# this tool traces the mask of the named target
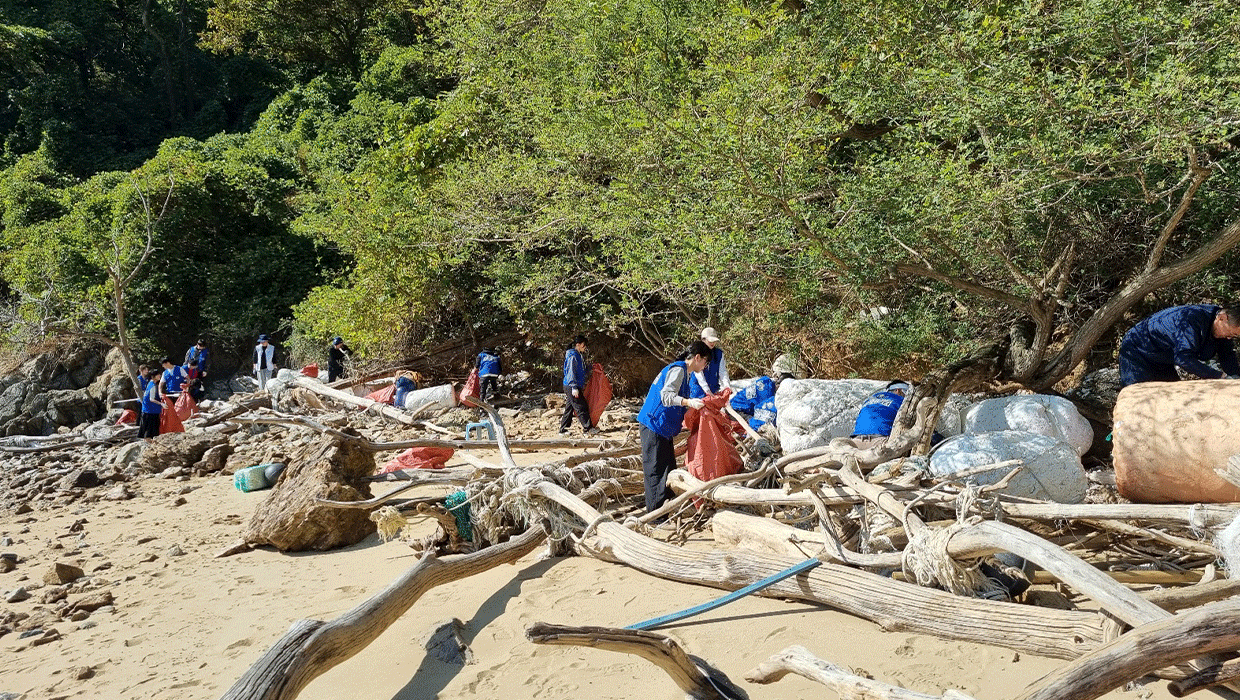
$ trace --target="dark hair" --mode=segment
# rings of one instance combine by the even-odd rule
[[[200,338],[196,341],[195,345],[200,345],[205,347],[206,343],[205,339]]]
[[[189,363],[188,362],[189,366],[193,367],[197,367],[199,363],[197,359],[191,359]]]
[[[574,346],[578,344],[588,344],[585,335],[576,335],[572,342],[570,346]]]
[[[173,364],[173,361],[171,357],[165,357],[159,362],[162,364]]]
[[[684,354],[685,360],[695,356],[710,358],[713,352],[712,348],[701,340],[697,340],[689,345]]]
[[[1233,302],[1229,303],[1221,304],[1221,312],[1226,314],[1230,325],[1235,326],[1240,326],[1240,302]]]

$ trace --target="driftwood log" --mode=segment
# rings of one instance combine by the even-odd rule
[[[545,538],[545,528],[533,527],[506,543],[469,554],[437,558],[431,555],[424,557],[380,593],[332,621],[302,620],[297,622],[222,696],[223,700],[292,700],[314,679],[361,651],[410,608],[421,596],[434,587],[472,576],[502,564],[514,562],[535,549]]]
[[[667,673],[679,688],[684,691],[690,700],[747,700],[748,695],[728,679],[726,675],[703,660],[688,653],[668,636],[652,632],[604,627],[572,627],[537,622],[526,630],[526,637],[536,644],[582,646],[636,655],[652,663]]]
[[[974,700],[971,697],[950,688],[941,695],[928,695],[858,676],[816,656],[800,645],[793,645],[774,655],[746,674],[746,680],[759,684],[771,684],[790,674],[796,674],[825,685],[843,700]]]

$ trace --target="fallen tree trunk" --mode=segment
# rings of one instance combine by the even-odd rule
[[[1182,697],[1195,692],[1227,683],[1234,683],[1240,680],[1240,659],[1233,659],[1214,666],[1204,669],[1193,675],[1183,679],[1168,683],[1168,690],[1174,697]]]
[[[874,622],[886,630],[924,633],[946,638],[986,643],[1044,656],[1071,659],[1099,645],[1103,638],[1101,618],[1095,614],[1042,608],[955,596],[945,592],[903,583],[845,566],[823,564],[813,570],[763,589],[759,595],[820,603]],[[559,504],[581,521],[581,529],[593,524],[593,538],[578,543],[578,550],[604,560],[623,563],[653,576],[729,590],[738,589],[781,572],[800,562],[784,558],[746,553],[682,549],[638,534],[605,518],[585,502],[548,481],[529,484],[528,491]]]
[[[645,631],[603,627],[573,627],[536,623],[527,629],[526,636],[533,643],[572,646],[582,646],[635,655],[649,661],[667,673],[680,689],[692,700],[748,700],[748,695],[729,680],[726,675],[703,660],[687,653],[673,639],[661,634]]]
[[[222,700],[292,700],[314,679],[361,651],[410,608],[421,596],[434,587],[472,576],[502,564],[514,562],[535,549],[545,538],[545,529],[532,527],[523,534],[506,543],[469,554],[437,558],[432,555],[423,558],[380,593],[332,621],[302,620],[297,622],[222,696]]]

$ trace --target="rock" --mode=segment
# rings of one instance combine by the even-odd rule
[[[60,490],[68,490],[74,488],[92,488],[98,486],[101,482],[95,470],[82,468],[75,470],[61,479],[59,486]]]
[[[73,611],[69,616],[69,620],[73,622],[78,622],[86,620],[90,615],[90,613],[85,611]]]
[[[30,598],[31,594],[24,587],[20,587],[8,593],[5,597],[5,602],[10,604],[24,601]]]
[[[177,545],[174,544],[167,550],[165,556],[170,557],[175,557],[184,556],[185,552]]]
[[[120,501],[132,499],[134,497],[128,486],[122,483],[115,486],[102,495],[102,500],[113,501]]]
[[[422,644],[430,656],[444,663],[461,666],[473,663],[474,657],[470,648],[463,639],[464,625],[459,619],[453,618],[439,623],[431,633],[423,640]]]
[[[224,469],[227,463],[227,459],[233,452],[233,448],[229,443],[224,443],[210,448],[204,453],[202,459],[193,465],[196,471],[203,473],[212,473],[220,471]]]
[[[33,628],[20,633],[17,639],[24,639],[41,635],[46,631],[41,628]]]
[[[979,402],[969,407],[965,414],[965,433],[984,433],[1008,430],[1035,433],[1055,438],[1072,445],[1078,455],[1084,455],[1093,443],[1093,431],[1088,421],[1077,410],[1071,401],[1061,397],[1044,395],[1024,395],[987,399]]]
[[[93,668],[89,666],[84,666],[80,667],[75,667],[69,670],[69,675],[75,680],[85,680],[94,676],[95,672]]]
[[[139,467],[148,473],[165,474],[174,469],[188,469],[201,460],[206,451],[215,446],[228,443],[228,436],[217,433],[192,432],[163,434],[144,449],[138,462]],[[172,476],[179,476],[182,472],[173,472]]]
[[[173,507],[178,507],[184,505],[188,502],[184,497],[178,496],[169,504]]]
[[[11,537],[7,536],[3,536],[5,537],[0,537],[0,546],[12,546],[14,543]]]
[[[0,573],[7,573],[13,571],[17,565],[16,560],[5,557],[0,559]]]
[[[14,510],[14,515],[21,515],[29,513],[33,511],[33,508],[27,503],[23,503]]]
[[[70,564],[62,562],[57,562],[44,574],[43,579],[44,583],[51,585],[57,585],[70,583],[86,575],[80,567]]]
[[[55,628],[50,628],[43,633],[42,635],[35,638],[30,642],[30,647],[40,646],[62,638],[60,634]]]
[[[159,478],[170,479],[185,475],[186,470],[184,467],[174,466],[166,469],[159,473]]]
[[[144,441],[138,440],[133,442],[127,443],[118,448],[114,453],[112,461],[115,465],[122,467],[138,461],[147,444]]]
[[[89,613],[114,603],[114,599],[113,594],[109,591],[99,591],[83,595],[69,603],[67,610],[71,612],[81,611]]]
[[[320,436],[308,445],[293,450],[287,460],[288,467],[262,504],[256,509],[243,538],[249,545],[271,545],[283,551],[325,550],[357,543],[375,531],[375,525],[363,510],[328,507],[318,503],[318,499],[345,501],[365,500],[371,497],[370,483],[364,480],[376,470],[373,454],[354,444],[343,444],[328,436]],[[357,434],[352,428],[343,432]]]
[[[518,409],[507,407],[503,408],[499,408],[497,411],[502,417],[507,418],[516,418],[520,413]]]
[[[1033,433],[1013,431],[1000,431],[988,433],[959,435],[944,441],[930,457],[930,470],[933,475],[943,477],[974,467],[1015,459],[1024,460],[1024,469],[1014,477],[1005,490],[1008,494],[1064,503],[1081,503],[1085,497],[1088,481],[1076,450],[1067,443],[1051,437]],[[995,483],[1004,477],[1010,469],[1002,468],[967,477],[972,481],[984,485]]]

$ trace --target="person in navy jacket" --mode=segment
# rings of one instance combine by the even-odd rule
[[[503,374],[501,357],[492,348],[484,348],[478,356],[476,361],[480,380],[480,399],[485,402],[489,401],[489,397],[496,393],[498,377]]]
[[[638,417],[643,468],[646,506],[648,512],[655,510],[672,496],[666,482],[668,473],[677,466],[672,439],[681,432],[686,408],[702,409],[703,403],[701,399],[689,397],[691,375],[705,368],[713,351],[704,341],[696,341],[689,346],[684,360],[677,360],[664,367],[650,388]]]
[[[580,334],[573,340],[573,345],[566,350],[563,368],[563,379],[562,384],[566,401],[558,434],[564,435],[570,426],[575,412],[584,432],[588,434],[598,434],[598,429],[592,426],[588,405],[585,399],[585,389],[588,378],[586,373],[583,355],[587,347],[586,338]]]
[[[1240,371],[1232,338],[1240,337],[1240,303],[1224,307],[1203,304],[1172,307],[1158,312],[1143,320],[1126,333],[1120,346],[1119,361],[1122,386],[1151,381],[1179,381],[1177,367],[1200,378],[1213,379],[1227,377],[1236,378]],[[1222,371],[1205,364],[1216,358]]]
[[[690,389],[690,398],[702,398],[708,395],[714,394],[729,386],[730,380],[723,351],[718,345],[720,339],[714,328],[706,327],[700,334],[700,340],[707,345],[711,352],[707,365],[702,370],[693,373]],[[687,354],[683,355],[680,359],[686,358]]]

